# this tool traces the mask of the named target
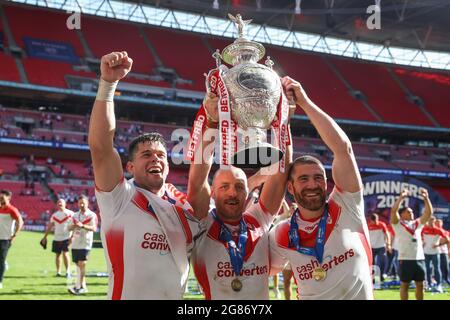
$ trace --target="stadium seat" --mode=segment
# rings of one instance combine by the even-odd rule
[[[95,56],[99,58],[108,53],[114,51],[126,51],[133,60],[133,71],[149,75],[152,74],[153,69],[156,65],[155,60],[141,36],[138,26],[134,24],[120,22],[107,19],[84,17],[82,22],[83,24],[82,30],[83,34],[86,39],[89,46]]]
[[[444,127],[450,128],[450,76],[447,74],[442,74],[435,72],[433,73],[420,71],[408,70],[400,68],[395,68],[394,72],[408,88],[412,94],[420,97],[425,102],[425,107],[433,116],[440,125]],[[446,82],[437,81],[440,80],[446,80]]]
[[[61,13],[61,11],[56,11],[34,7],[18,5],[3,5],[3,8],[8,20],[12,33],[17,44],[24,49],[25,45],[23,38],[28,37],[39,39],[43,39],[62,42],[70,44],[73,48],[77,56],[80,57],[86,56],[84,50],[75,30],[69,30],[66,25],[66,21],[70,14]]]
[[[362,92],[367,98],[369,104],[386,122],[393,123],[433,126],[433,125],[417,106],[411,103],[406,99],[406,95],[398,84],[393,80],[385,66],[352,60],[333,58],[328,59],[338,68],[341,73],[354,89]]]
[[[0,51],[0,80],[3,80],[15,82],[21,82],[21,80],[19,72],[18,72],[14,58]]]

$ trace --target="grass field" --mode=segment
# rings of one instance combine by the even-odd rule
[[[55,270],[54,255],[50,249],[51,245],[44,251],[39,244],[42,234],[33,232],[22,232],[14,242],[9,252],[7,260],[9,267],[5,274],[3,282],[4,288],[0,290],[0,300],[102,300],[106,299],[107,285],[107,277],[88,276],[87,281],[89,292],[81,296],[75,296],[71,295],[67,292],[67,288],[72,285],[72,280],[55,277]],[[103,249],[94,248],[91,252],[87,267],[87,273],[106,273],[106,264]],[[381,300],[399,300],[398,288],[393,290],[383,290],[375,291],[375,298]],[[425,293],[425,299],[430,300],[450,300],[450,293],[438,294]],[[197,294],[189,293],[185,295],[185,299],[203,299],[203,295]],[[189,282],[189,288],[196,288],[195,280],[192,278]],[[410,292],[410,298],[414,298],[414,293],[412,289]],[[276,299],[271,289],[270,294],[272,299]],[[294,299],[297,295],[293,292],[292,296]],[[50,235],[49,244],[51,244],[52,237]]]

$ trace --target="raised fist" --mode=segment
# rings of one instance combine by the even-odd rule
[[[424,199],[428,198],[428,193],[427,189],[423,188],[419,188],[419,193]]]
[[[308,96],[299,82],[287,76],[286,76],[282,78],[281,77],[281,82],[287,98],[288,98],[290,104],[295,104],[301,106],[307,102],[308,100]]]
[[[113,52],[103,56],[101,59],[101,67],[100,65],[101,73],[101,78],[106,81],[111,83],[120,80],[126,76],[130,72],[132,65],[133,61],[128,55],[126,51],[120,52]]]
[[[400,193],[400,197],[402,198],[406,198],[405,197],[409,196],[409,191],[406,189],[405,189]]]

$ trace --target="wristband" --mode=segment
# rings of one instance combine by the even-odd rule
[[[113,100],[114,95],[118,82],[119,81],[112,82],[108,82],[100,78],[99,83],[96,99],[97,100],[101,101],[112,102]]]

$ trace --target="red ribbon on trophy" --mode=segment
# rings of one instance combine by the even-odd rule
[[[230,101],[228,91],[222,77],[223,70],[219,67],[210,71],[207,76],[206,85],[209,91],[215,94],[219,97],[219,132],[220,154],[219,156],[221,168],[231,165],[231,160],[232,156],[237,150],[237,124],[232,120],[231,115]],[[276,137],[275,144],[285,155],[287,147],[291,143],[291,139],[289,135],[288,124],[289,107],[282,92],[277,109],[276,118],[272,121],[271,127]],[[200,109],[197,114],[191,132],[186,155],[186,159],[191,161],[194,159],[196,150],[206,127],[206,113],[205,106],[202,104]],[[285,171],[285,160],[279,162],[280,173]]]
[[[187,151],[185,155],[185,159],[189,161],[193,161],[195,156],[195,151],[196,153],[198,143],[202,138],[203,132],[205,131],[206,121],[206,115],[205,106],[202,104],[197,114],[190,134],[190,138],[188,143],[188,147]]]

